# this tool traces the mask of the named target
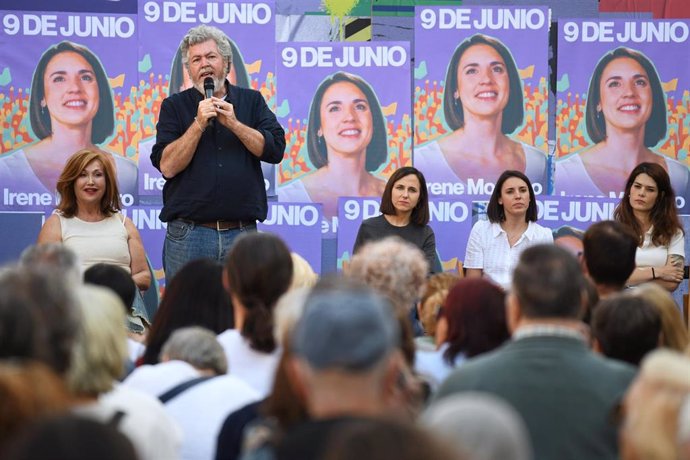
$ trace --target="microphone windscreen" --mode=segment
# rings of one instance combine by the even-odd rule
[[[213,78],[207,76],[204,80],[204,87],[206,99],[212,97],[215,89]]]

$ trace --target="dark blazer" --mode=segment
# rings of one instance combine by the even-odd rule
[[[624,363],[604,358],[591,352],[583,341],[573,338],[553,336],[539,336],[513,340],[493,352],[468,361],[450,375],[441,386],[435,399],[463,391],[477,391],[491,393],[510,403],[522,417],[526,424],[536,460],[577,460],[618,459],[617,428],[612,422],[612,413],[634,376],[637,369]]]

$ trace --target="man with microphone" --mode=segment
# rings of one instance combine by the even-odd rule
[[[234,239],[243,232],[256,230],[256,220],[263,221],[267,215],[267,199],[260,162],[279,163],[285,152],[285,132],[259,92],[231,85],[226,79],[232,65],[232,50],[227,36],[218,28],[202,25],[189,29],[180,46],[183,64],[187,69],[194,86],[167,98],[162,103],[157,126],[156,143],[152,149],[151,160],[166,180],[163,190],[163,208],[159,218],[168,224],[163,252],[163,263],[166,276],[169,280],[188,261],[204,257],[223,261]]]

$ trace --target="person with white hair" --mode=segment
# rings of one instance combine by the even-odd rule
[[[459,452],[474,460],[531,460],[532,454],[528,432],[520,415],[508,404],[499,398],[486,393],[467,392],[435,402],[428,407],[421,417],[421,424],[438,436],[452,443]]]
[[[121,300],[106,288],[88,285],[77,286],[77,302],[82,318],[72,352],[72,360],[66,376],[66,384],[78,403],[73,410],[76,414],[113,424],[133,442],[140,460],[178,459],[181,440],[179,428],[157,400],[144,393],[115,383],[123,373],[128,351],[126,342],[125,313]]]

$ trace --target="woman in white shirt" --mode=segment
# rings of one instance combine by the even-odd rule
[[[628,280],[627,285],[635,285],[650,281],[656,282],[671,292],[675,290],[683,278],[684,254],[684,232],[678,216],[675,204],[675,196],[668,173],[661,165],[645,161],[634,168],[627,180],[624,196],[614,211],[614,219],[632,228],[639,240],[636,256],[636,268]]]
[[[530,246],[545,243],[554,243],[551,230],[537,224],[537,206],[534,192],[529,179],[521,171],[509,170],[501,174],[497,181],[487,208],[487,220],[480,220],[473,227],[468,241],[464,263],[466,277],[477,277],[486,276],[504,288],[509,288],[512,278],[512,273],[522,251]]]

